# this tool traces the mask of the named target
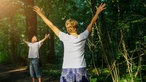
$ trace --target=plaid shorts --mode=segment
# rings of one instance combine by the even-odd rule
[[[61,77],[60,78],[60,82],[90,82],[89,77],[87,73],[86,68],[64,68],[66,69],[62,69]]]

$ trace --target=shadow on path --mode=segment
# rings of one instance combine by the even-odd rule
[[[27,70],[27,66],[16,68],[9,66],[5,65],[7,66],[0,65],[0,82],[31,82],[31,80],[28,69]],[[42,82],[60,82],[54,79],[51,79],[55,77],[45,75],[43,75],[42,80]]]

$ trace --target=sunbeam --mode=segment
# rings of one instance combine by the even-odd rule
[[[1,8],[0,13],[0,19],[4,18],[5,17],[9,17],[15,14],[16,10],[17,10],[19,5],[17,4],[19,0],[0,0],[0,10]]]

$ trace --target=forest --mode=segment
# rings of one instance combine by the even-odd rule
[[[79,26],[78,31],[79,33],[84,31],[90,22],[96,11],[96,6],[98,6],[102,3],[106,3],[106,9],[99,15],[98,19],[94,25],[92,31],[87,40],[85,48],[85,57],[87,65],[87,70],[89,74],[90,78],[90,82],[146,82],[146,0],[0,0],[0,38],[1,36],[0,45],[0,82],[10,82],[5,80],[11,78],[11,76],[7,77],[8,76],[1,77],[7,68],[12,69],[20,67],[26,67],[26,76],[30,77],[28,73],[28,61],[29,63],[28,54],[28,49],[27,45],[23,41],[23,39],[30,41],[33,35],[37,35],[38,40],[43,39],[45,34],[50,33],[51,37],[44,42],[40,49],[40,65],[43,77],[44,82],[59,82],[60,77],[61,73],[63,58],[63,49],[64,51],[63,43],[59,39],[53,32],[33,10],[33,6],[39,6],[47,18],[52,21],[54,25],[55,25],[62,31],[67,32],[65,28],[65,21],[70,18],[74,18],[79,22]],[[19,82],[18,79],[14,79],[16,80],[11,82]],[[20,80],[24,79],[23,77],[19,77]],[[16,74],[14,78],[20,76]],[[19,81],[20,82],[24,81]]]

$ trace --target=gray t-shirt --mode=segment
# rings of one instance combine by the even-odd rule
[[[27,44],[29,48],[28,58],[39,58],[39,48],[40,48],[42,44],[41,45],[41,41],[33,43],[28,42]]]
[[[90,31],[86,30],[84,32],[80,34],[76,37],[73,36],[65,33],[63,32],[59,32],[59,39],[63,42],[64,46],[64,51],[63,66],[61,67],[66,68],[79,68],[86,67],[86,63],[85,61],[84,54],[85,50],[84,49],[86,40],[89,34],[89,32]]]

